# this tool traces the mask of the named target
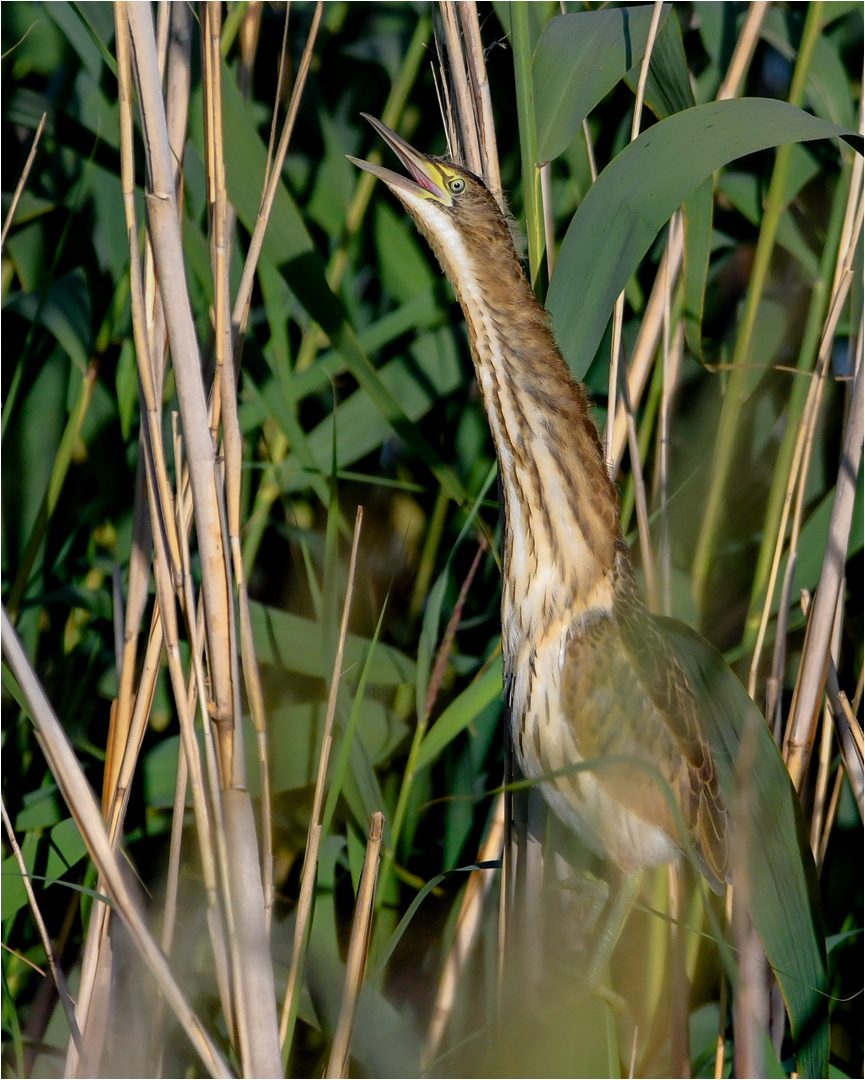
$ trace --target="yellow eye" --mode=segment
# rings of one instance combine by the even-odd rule
[[[450,191],[454,194],[460,194],[465,188],[465,181],[458,176],[449,182],[448,186]]]

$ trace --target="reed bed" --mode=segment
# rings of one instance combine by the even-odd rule
[[[3,1075],[731,1075],[835,1075],[861,1069],[862,810],[862,12],[857,4],[607,4],[267,5],[250,3],[3,5],[3,310]],[[345,153],[382,160],[360,112],[375,114],[423,150],[458,155],[513,215],[531,282],[548,307],[568,364],[587,384],[650,607],[700,631],[721,654],[704,654],[705,704],[724,739],[737,829],[736,887],[714,900],[688,865],[648,876],[598,996],[580,992],[579,964],[606,898],[610,874],[545,815],[543,799],[514,776],[501,727],[500,546],[494,460],[457,305],[410,223]],[[668,131],[678,152],[653,173],[637,155]]]

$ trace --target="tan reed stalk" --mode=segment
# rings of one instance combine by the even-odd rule
[[[117,913],[123,921],[141,955],[208,1070],[215,1077],[231,1077],[232,1073],[217,1047],[212,1041],[177,985],[163,956],[140,914],[124,879],[124,875],[106,832],[98,805],[74,752],[39,682],[4,608],[1,608],[2,646],[10,667],[21,689],[39,734],[39,740],[49,766],[101,876],[107,885]]]
[[[281,177],[282,167],[295,121],[323,11],[323,3],[319,0],[316,6],[284,123],[276,156],[267,181],[266,189],[247,253],[240,285],[234,303],[232,318],[239,346],[245,330],[254,277],[272,204]]]
[[[681,319],[677,323],[670,348],[665,352],[664,359],[663,380],[658,421],[655,492],[660,516],[660,538],[658,546],[658,561],[660,569],[660,593],[661,613],[668,616],[672,615],[672,553],[670,537],[668,509],[669,487],[669,453],[672,404],[681,370],[684,345],[684,325]]]
[[[279,1027],[279,1043],[283,1046],[288,1035],[293,1033],[306,950],[307,929],[310,916],[321,836],[321,818],[334,720],[353,590],[358,548],[363,512],[359,505],[356,516],[349,565],[347,586],[340,625],[334,667],[331,678],[311,816],[304,859],[296,917],[291,964]]]
[[[47,118],[47,113],[43,112],[20,177],[17,184],[0,233],[0,252],[3,247],[16,210],[34,162],[38,146]]]
[[[675,235],[670,234],[655,277],[628,367],[628,383],[631,400],[635,406],[639,403],[648,380],[648,375],[661,338],[666,292],[675,287],[683,257],[683,233],[680,229]],[[627,422],[623,403],[619,401],[616,411],[612,445],[613,461],[616,472],[618,472],[627,442]]]
[[[325,1072],[325,1077],[340,1078],[347,1074],[352,1026],[362,985],[368,954],[380,857],[384,816],[382,812],[376,810],[372,819],[361,877],[359,882],[346,963],[346,971],[342,998],[327,1068]]]
[[[81,1034],[75,1017],[74,1006],[70,997],[65,977],[58,960],[40,910],[20,847],[18,843],[2,797],[0,795],[0,812],[10,845],[19,870],[28,900],[50,968],[72,1038],[76,1046],[79,1057],[83,1057],[84,1050]]]
[[[483,176],[483,171],[478,134],[478,122],[476,116],[462,47],[460,31],[457,17],[456,4],[447,0],[440,0],[439,9],[444,30],[448,54],[448,59],[455,92],[462,144],[466,167],[476,175]]]
[[[459,911],[454,938],[449,949],[442,972],[421,1059],[421,1072],[426,1074],[432,1065],[456,1000],[456,990],[480,928],[484,903],[492,885],[494,874],[490,869],[475,869],[470,873]],[[502,857],[505,821],[505,794],[501,791],[497,797],[488,832],[478,852],[477,863],[497,862]]]
[[[838,474],[825,554],[813,606],[814,610],[801,661],[799,690],[793,704],[785,738],[785,759],[797,788],[801,785],[810,754],[822,691],[832,622],[845,560],[852,517],[856,480],[861,457],[863,430],[863,362],[860,336],[856,373],[851,395],[851,406],[844,435],[841,467]],[[860,199],[859,224],[862,218]]]
[[[716,101],[728,100],[739,96],[746,72],[754,55],[762,23],[769,5],[767,0],[752,0],[735,48],[724,80],[716,95]]]
[[[483,179],[499,205],[503,206],[503,199],[490,90],[487,75],[477,9],[476,0],[460,0],[458,7],[462,26],[467,65],[471,80],[473,95],[475,124],[477,128]]]
[[[812,813],[810,833],[810,844],[816,866],[823,826],[832,750],[833,719],[830,705],[827,700],[824,704],[817,777],[815,782],[814,801]]]
[[[647,603],[651,611],[658,611],[658,595],[654,555],[652,549],[649,526],[647,502],[635,421],[629,393],[626,366],[622,364],[620,374],[622,401],[628,422],[628,437],[631,466],[631,472],[634,488],[642,566],[643,570]]]
[[[674,240],[671,232],[655,278],[629,365],[628,383],[632,401],[636,405],[640,401],[660,338],[666,291],[674,288],[680,270],[683,253],[683,232]],[[765,13],[766,0],[754,0],[739,36],[723,83],[716,96],[716,100],[725,100],[739,95],[746,70],[752,58],[761,22]],[[612,457],[614,472],[618,473],[627,439],[627,430],[624,409],[621,402],[616,410],[612,444]],[[592,168],[594,160],[587,120],[583,120],[584,132]],[[593,182],[597,174],[592,171]]]
[[[611,358],[608,385],[608,410],[604,436],[604,452],[610,474],[614,479],[616,470],[614,463],[613,443],[614,425],[616,413],[616,396],[619,379],[618,370],[620,357],[625,295],[623,290],[617,299],[613,312]],[[654,0],[652,17],[648,33],[645,51],[642,59],[632,122],[630,141],[634,141],[639,135],[642,116],[642,110],[651,57],[663,7],[662,0]]]
[[[149,512],[145,500],[145,470],[143,441],[140,435],[133,510],[132,540],[124,616],[123,640],[117,696],[112,706],[106,750],[106,758],[103,781],[102,806],[106,818],[115,792],[131,718],[139,631],[146,604],[152,546]],[[158,612],[154,611],[154,619],[158,618]]]
[[[840,799],[845,773],[843,760],[836,771],[832,792],[825,817],[825,821],[816,861],[818,876],[821,874]]]
[[[770,615],[777,576],[786,536],[787,521],[797,479],[801,471],[807,430],[813,430],[819,398],[831,354],[835,331],[851,281],[852,258],[856,246],[850,242],[854,234],[852,228],[844,228],[836,259],[836,269],[823,334],[815,368],[815,375],[800,420],[799,432],[791,459],[790,470],[775,546],[775,550],[755,646],[749,672],[748,690],[751,697],[755,696],[757,671]],[[851,186],[845,220],[861,220],[861,194]],[[788,573],[792,581],[791,556],[788,560]],[[778,678],[777,671],[772,674]]]
[[[185,283],[184,264],[165,115],[159,82],[152,19],[146,6],[133,4],[125,7],[138,74],[142,123],[148,155],[150,187],[146,194],[148,216],[182,419],[192,488],[206,612],[206,628],[215,714],[219,735],[221,764],[224,781],[232,775],[234,729],[228,608],[230,596],[226,573],[215,473],[215,453],[209,430],[197,339]]]
[[[228,539],[239,600],[241,650],[237,650],[237,634],[233,605],[229,605],[229,632],[232,648],[235,731],[231,785],[239,791],[246,789],[246,771],[243,756],[242,714],[239,697],[240,675],[237,665],[238,652],[242,650],[244,679],[257,738],[263,826],[262,837],[263,918],[265,934],[269,928],[272,905],[272,834],[265,708],[252,636],[240,542],[240,508],[242,473],[242,441],[237,412],[237,385],[228,276],[229,246],[228,227],[229,209],[225,186],[222,112],[220,38],[220,4],[207,4],[203,36],[208,61],[205,67],[205,92],[210,123],[208,143],[208,188],[211,196],[212,262],[214,289],[216,364],[211,413],[211,432],[216,435],[219,407],[222,403],[222,451]],[[257,923],[256,878],[243,878],[253,892],[236,905],[235,918]],[[240,809],[240,797],[232,801],[230,809],[240,815],[233,837],[244,831],[247,813]],[[262,1038],[249,1040],[250,1048],[267,1041],[275,1047],[275,1022],[273,1031],[262,1032]],[[261,931],[250,924],[242,932],[249,943]],[[255,967],[266,978],[273,975],[269,965]],[[245,966],[249,963],[241,949],[239,955]],[[258,990],[256,995],[266,998],[267,990]],[[257,1011],[254,1022],[266,1015]]]
[[[540,166],[541,190],[541,198],[543,215],[544,237],[547,260],[548,282],[552,279],[555,261],[555,229],[552,211],[551,164],[547,162]]]

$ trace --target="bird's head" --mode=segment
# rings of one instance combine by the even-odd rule
[[[488,263],[497,251],[511,261],[514,257],[507,223],[493,197],[480,179],[465,169],[451,162],[422,154],[380,121],[367,114],[363,114],[399,158],[406,170],[408,177],[358,158],[348,157],[354,164],[382,180],[405,207],[437,255],[444,271],[459,293],[467,265]]]

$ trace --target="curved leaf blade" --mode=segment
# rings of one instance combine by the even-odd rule
[[[746,727],[754,731],[756,752],[749,778],[753,786],[748,800],[755,816],[746,826],[758,843],[753,844],[750,865],[751,916],[769,962],[775,972],[788,1011],[800,1076],[827,1076],[829,1044],[825,942],[817,878],[800,803],[785,766],[763,718],[726,662],[698,633],[672,619],[656,619],[682,665],[698,701],[704,731],[712,748],[722,793],[728,806],[735,806],[741,778],[736,774],[739,745]]]
[[[539,162],[549,161],[565,151],[583,120],[643,56],[652,15],[651,5],[584,12],[556,16],[549,21],[538,42],[532,62],[537,128],[537,150]],[[666,19],[671,5],[666,5],[662,19]]]
[[[861,153],[862,137],[783,102],[769,99],[741,99],[710,103],[680,112],[660,121],[624,149],[597,178],[570,224],[559,255],[547,299],[558,343],[574,375],[580,379],[594,358],[616,300],[664,224],[702,181],[733,159],[782,143],[840,136]]]

